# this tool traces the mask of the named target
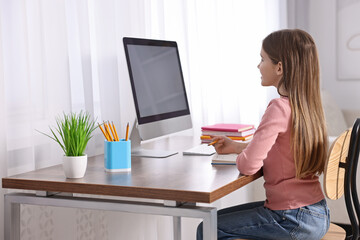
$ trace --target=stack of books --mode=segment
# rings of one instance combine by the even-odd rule
[[[201,139],[202,143],[210,143],[211,141],[211,136],[218,135],[224,135],[234,140],[243,141],[245,141],[251,139],[255,131],[254,125],[248,124],[231,124],[219,123],[221,124],[217,124],[206,126],[201,127],[202,132]]]

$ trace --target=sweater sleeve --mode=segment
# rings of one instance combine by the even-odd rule
[[[280,97],[279,99],[275,99],[270,102],[254,135],[252,140],[243,152],[238,155],[237,160],[237,167],[241,174],[247,175],[251,175],[256,173],[263,166],[263,162],[267,157],[268,152],[273,148],[279,135],[286,132],[287,129],[290,122],[291,115],[291,111],[287,101],[285,103]]]

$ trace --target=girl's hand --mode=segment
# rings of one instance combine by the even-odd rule
[[[232,153],[236,153],[236,142],[225,136],[210,136],[212,137],[212,141],[216,141],[216,143],[212,146],[214,146],[217,153],[222,154]]]

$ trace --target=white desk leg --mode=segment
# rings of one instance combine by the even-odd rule
[[[174,240],[181,240],[181,217],[175,216],[173,218],[173,228]]]
[[[204,218],[203,223],[203,240],[217,240],[217,211],[216,209],[212,209],[206,217]]]
[[[179,216],[173,216],[173,239],[176,240],[181,240],[181,217]],[[171,207],[177,207],[183,204],[182,203],[182,202],[177,201],[165,200],[164,201],[164,206]]]
[[[5,229],[4,234],[4,239],[9,240],[20,240],[20,204],[11,202],[7,196],[6,194],[4,197],[5,200],[4,205],[4,214],[5,212],[4,225]]]

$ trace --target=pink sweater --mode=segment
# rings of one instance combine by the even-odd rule
[[[324,199],[320,183],[317,177],[306,179],[295,179],[295,165],[291,150],[290,140],[291,128],[291,109],[289,101],[285,96],[280,98],[274,99],[270,102],[254,135],[252,140],[243,152],[237,158],[237,167],[241,174],[250,175],[254,174],[263,167],[264,180],[265,180],[264,186],[266,193],[266,197],[265,206],[273,210],[280,210],[293,209],[312,204]]]

